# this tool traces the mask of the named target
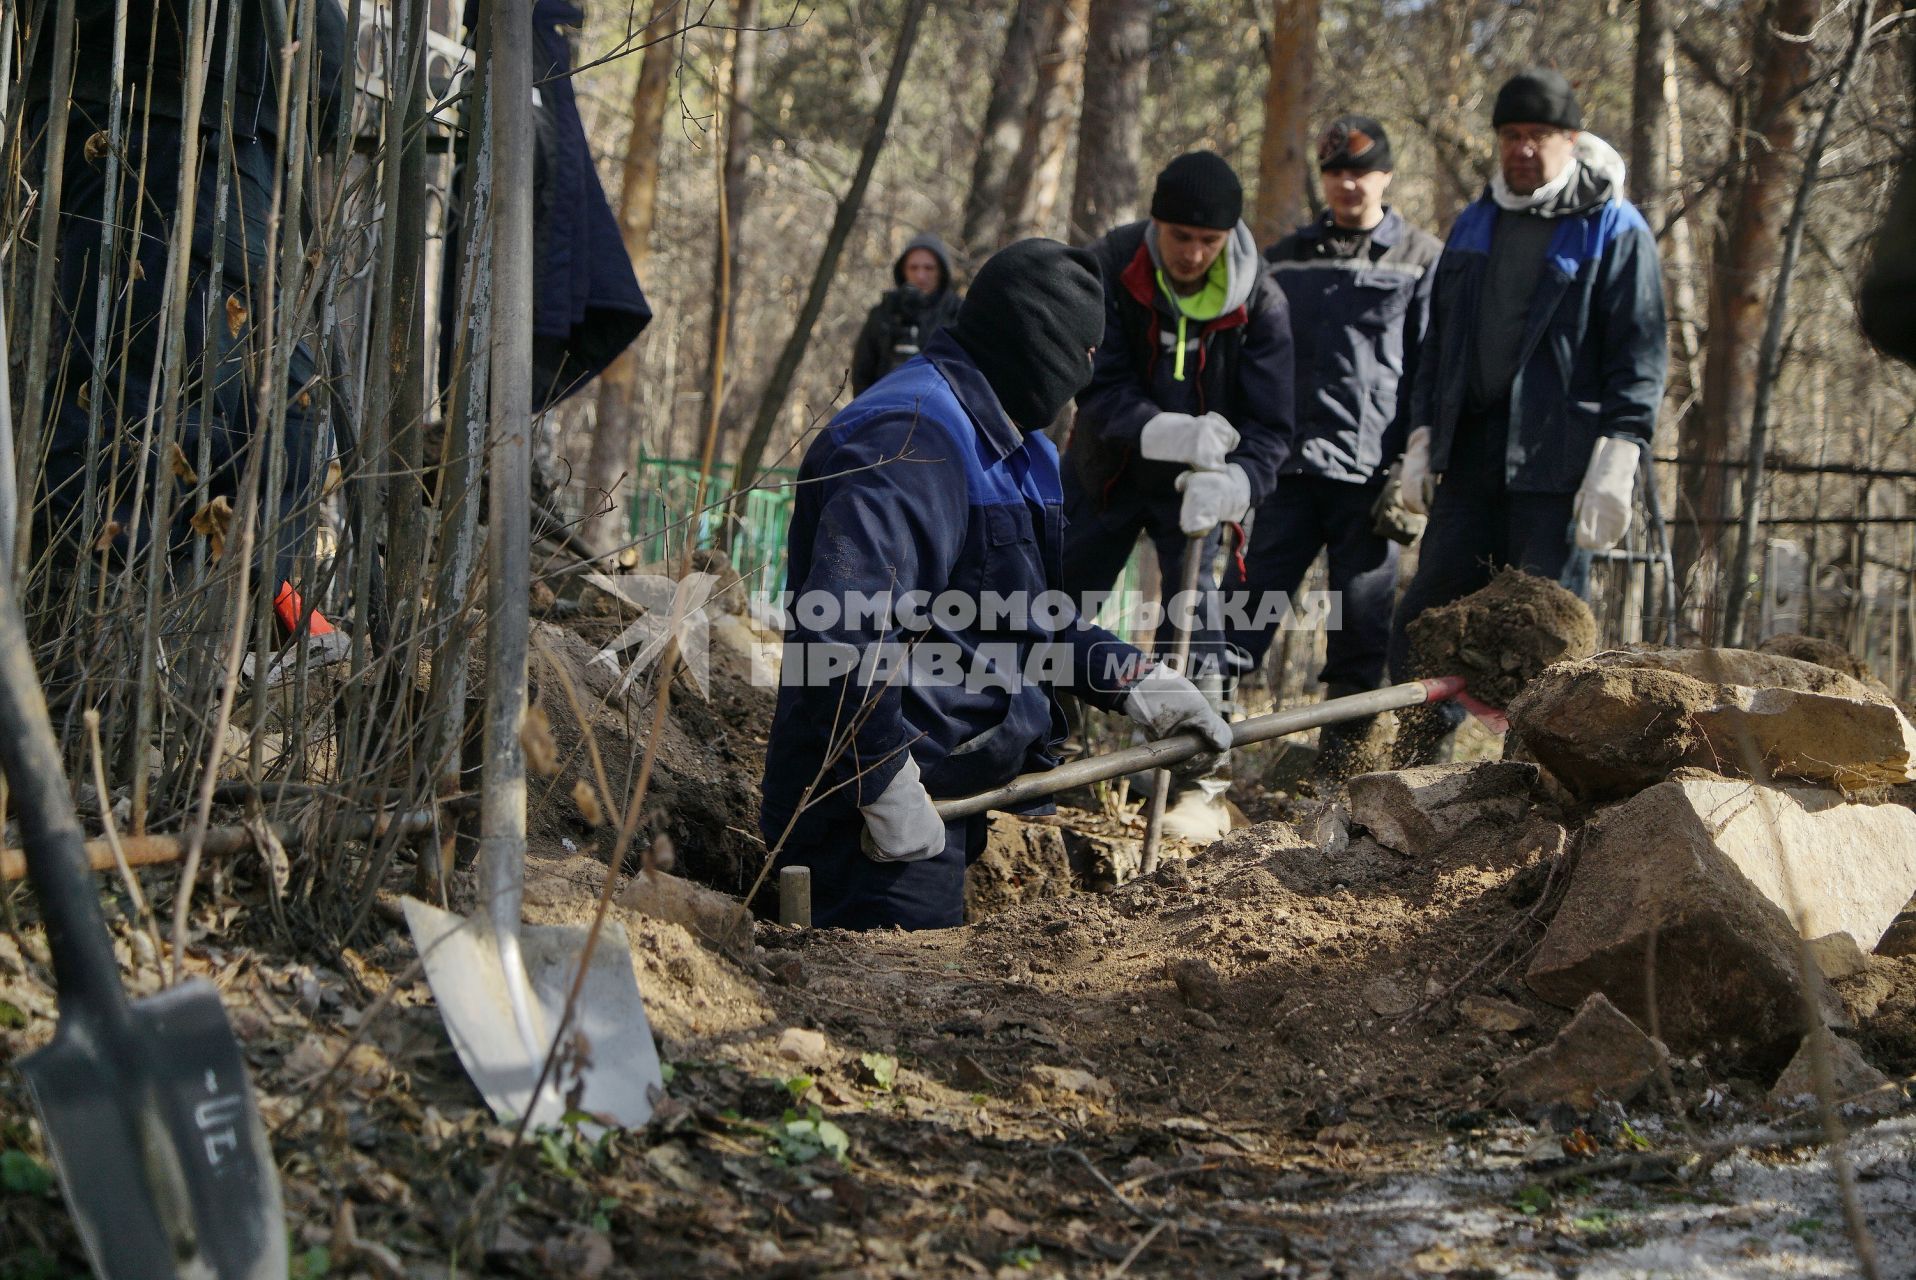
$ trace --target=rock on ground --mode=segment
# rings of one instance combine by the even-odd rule
[[[1827,639],[1796,633],[1784,633],[1765,638],[1755,648],[1759,653],[1776,655],[1823,666],[1860,681],[1877,692],[1887,693],[1888,689],[1875,679],[1867,665],[1853,656],[1843,645]]]
[[[1495,707],[1507,707],[1525,685],[1554,663],[1586,657],[1594,652],[1599,634],[1587,604],[1557,583],[1506,568],[1488,586],[1449,604],[1428,610],[1408,624],[1412,671],[1420,677],[1464,676],[1472,696]]]
[[[695,938],[748,966],[754,955],[754,925],[749,912],[740,901],[684,879],[657,871],[645,871],[634,877],[619,896],[620,905],[653,918],[681,925]]]
[[[1824,667],[1781,656],[1737,650],[1635,650],[1611,652],[1551,668],[1509,707],[1513,728],[1524,749],[1576,796],[1585,800],[1618,799],[1655,784],[1682,767],[1699,768],[1748,777],[1746,744],[1757,752],[1767,774],[1855,790],[1906,781],[1916,763],[1916,732],[1894,704],[1858,681]]]
[[[1903,1101],[1902,1089],[1894,1087],[1888,1077],[1869,1064],[1852,1041],[1833,1035],[1827,1037],[1834,1097],[1843,1110],[1869,1114],[1887,1114],[1898,1109]],[[1814,1064],[1814,1043],[1812,1037],[1805,1037],[1796,1053],[1772,1087],[1770,1097],[1778,1106],[1796,1108],[1812,1106],[1817,1100]]]
[[[985,850],[966,872],[966,919],[974,922],[1014,904],[1044,898],[1058,897],[1072,892],[1072,868],[1064,833],[1059,827],[995,813],[991,818]]]
[[[1841,931],[1873,944],[1893,917],[1916,871],[1916,815],[1895,806],[1850,805],[1827,793],[1760,788],[1748,783],[1695,779],[1664,782],[1607,811],[1585,828],[1583,848],[1568,890],[1527,974],[1528,985],[1545,999],[1567,1007],[1600,990],[1631,1016],[1649,1024],[1653,998],[1659,1034],[1680,1053],[1717,1049],[1758,1069],[1773,1069],[1787,1059],[1803,1034],[1804,990],[1828,1019],[1840,1019],[1840,1007],[1822,974],[1802,967],[1793,916],[1810,937]],[[1772,835],[1772,819],[1781,831],[1783,858]]]
[[[1543,1107],[1564,1103],[1586,1112],[1594,1108],[1600,1096],[1623,1104],[1634,1100],[1651,1082],[1669,1058],[1662,1043],[1650,1037],[1601,994],[1592,994],[1583,1001],[1575,1016],[1552,1041],[1512,1063],[1499,1078],[1499,1104],[1516,1108]]]
[[[1433,765],[1399,771],[1364,774],[1349,780],[1350,819],[1387,847],[1411,855],[1428,854],[1476,820],[1516,821],[1528,810],[1539,775],[1536,765],[1506,761],[1482,761],[1469,763]]]

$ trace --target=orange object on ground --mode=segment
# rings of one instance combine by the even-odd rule
[[[290,583],[283,582],[275,598],[274,609],[284,638],[290,638],[298,634],[304,618],[309,635],[316,637],[332,633],[335,629],[315,607],[307,617],[306,607],[300,595],[291,587]]]

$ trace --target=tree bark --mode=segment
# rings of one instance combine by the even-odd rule
[[[1004,192],[1022,144],[1026,119],[1036,87],[1038,46],[1050,0],[1015,0],[1010,14],[1004,50],[999,61],[980,134],[961,232],[962,251],[973,262],[980,260],[1002,241]]]
[[[1078,154],[1067,239],[1083,245],[1111,228],[1136,218],[1140,191],[1140,161],[1142,142],[1142,102],[1150,40],[1151,0],[1091,0],[1087,40],[1083,105],[1079,123]]]
[[[1313,79],[1321,0],[1277,0],[1269,50],[1269,71],[1264,103],[1264,130],[1259,150],[1258,192],[1252,229],[1259,244],[1270,244],[1294,228],[1304,218],[1307,208],[1306,184],[1311,168],[1308,146]]]
[[[1678,474],[1685,519],[1678,524],[1675,548],[1679,577],[1689,582],[1693,600],[1704,601],[1702,628],[1706,636],[1718,633],[1716,574],[1729,510],[1729,461],[1737,452],[1741,431],[1750,421],[1755,397],[1757,356],[1768,286],[1773,282],[1780,252],[1789,175],[1797,151],[1799,119],[1796,100],[1811,77],[1813,49],[1807,38],[1820,10],[1820,0],[1772,0],[1755,32],[1747,99],[1739,105],[1739,155],[1721,201],[1706,328],[1709,342],[1699,411],[1685,421],[1679,451],[1687,460]]]
[[[755,28],[758,21],[758,0],[736,0],[735,27],[725,118],[724,154],[722,168],[726,214],[732,232],[714,247],[713,296],[715,304],[707,342],[705,384],[711,394],[723,397],[724,378],[713,378],[712,372],[719,363],[721,332],[736,333],[736,301],[740,262],[738,227],[742,226],[746,210],[746,166],[754,119],[753,105],[759,36]],[[723,326],[716,301],[724,298]],[[719,280],[729,282],[725,287],[718,287]]]
[[[843,249],[850,235],[886,137],[902,80],[929,0],[908,0],[888,76],[865,137],[852,183],[838,204],[835,217],[796,322],[768,380],[733,474],[735,496],[743,495],[755,481],[765,447],[795,377],[821,313]]]
[[[1073,128],[1080,107],[1084,78],[1084,58],[1090,0],[1056,0],[1049,14],[1044,54],[1038,68],[1037,87],[1030,104],[1020,150],[1005,191],[1006,240],[1053,234]]]
[[[652,42],[645,47],[631,101],[629,134],[623,162],[618,217],[625,250],[642,278],[647,265],[657,200],[660,142],[671,74],[677,60],[676,41],[665,36],[662,17],[671,11],[677,0],[654,0]],[[601,376],[596,405],[595,425],[584,477],[588,513],[580,533],[591,546],[606,546],[616,522],[616,503],[611,499],[625,469],[633,463],[633,442],[639,406],[637,379],[642,338],[619,356]]]
[[[1638,23],[1633,70],[1632,118],[1629,142],[1629,195],[1655,228],[1661,226],[1667,214],[1670,104],[1665,95],[1667,62],[1673,57],[1674,47],[1665,0],[1638,0]]]

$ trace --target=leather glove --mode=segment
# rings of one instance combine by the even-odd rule
[[[931,859],[944,850],[947,842],[946,828],[923,785],[916,762],[909,756],[877,800],[859,808],[866,824],[861,843],[864,854],[877,862],[911,862]]]
[[[1155,740],[1183,732],[1196,732],[1214,750],[1204,751],[1173,768],[1173,773],[1182,777],[1199,776],[1211,770],[1232,744],[1232,729],[1213,708],[1202,692],[1187,678],[1162,664],[1153,667],[1133,686],[1124,703],[1125,713],[1143,728],[1150,739]]]
[[[1178,463],[1197,470],[1220,471],[1225,467],[1229,454],[1240,443],[1240,434],[1225,418],[1214,412],[1196,416],[1173,412],[1160,412],[1146,423],[1140,434],[1140,452],[1145,459]]]
[[[1634,440],[1608,437],[1598,440],[1591,456],[1583,482],[1574,500],[1573,511],[1576,544],[1580,549],[1598,551],[1611,549],[1622,539],[1630,524],[1640,448]]]
[[[1240,465],[1232,463],[1217,471],[1186,470],[1177,478],[1176,489],[1184,495],[1180,511],[1180,527],[1187,537],[1205,535],[1220,524],[1243,521],[1252,502],[1248,477]]]
[[[1434,496],[1435,480],[1430,471],[1430,427],[1420,427],[1411,431],[1401,463],[1399,500],[1404,508],[1415,515],[1427,516]]]

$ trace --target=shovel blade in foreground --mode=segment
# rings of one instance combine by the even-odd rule
[[[17,1063],[31,1089],[65,1196],[95,1273],[106,1279],[283,1280],[288,1273],[287,1237],[276,1170],[254,1103],[241,1050],[214,987],[197,979],[132,1004],[128,1032],[141,1051],[136,1061],[114,1061],[86,1017],[64,1014],[52,1043]]]
[[[408,922],[448,1033],[468,1074],[501,1121],[514,1121],[530,1112],[535,1127],[560,1124],[575,1072],[584,1083],[577,1107],[620,1127],[638,1127],[651,1118],[651,1087],[663,1088],[662,1073],[622,927],[610,922],[602,929],[572,1021],[573,1034],[583,1037],[587,1066],[554,1072],[535,1104],[532,1096],[589,933],[583,926],[524,926],[519,934],[525,969],[542,1018],[536,1053],[517,1032],[501,950],[489,926],[482,919],[457,916],[410,897],[404,903]]]

